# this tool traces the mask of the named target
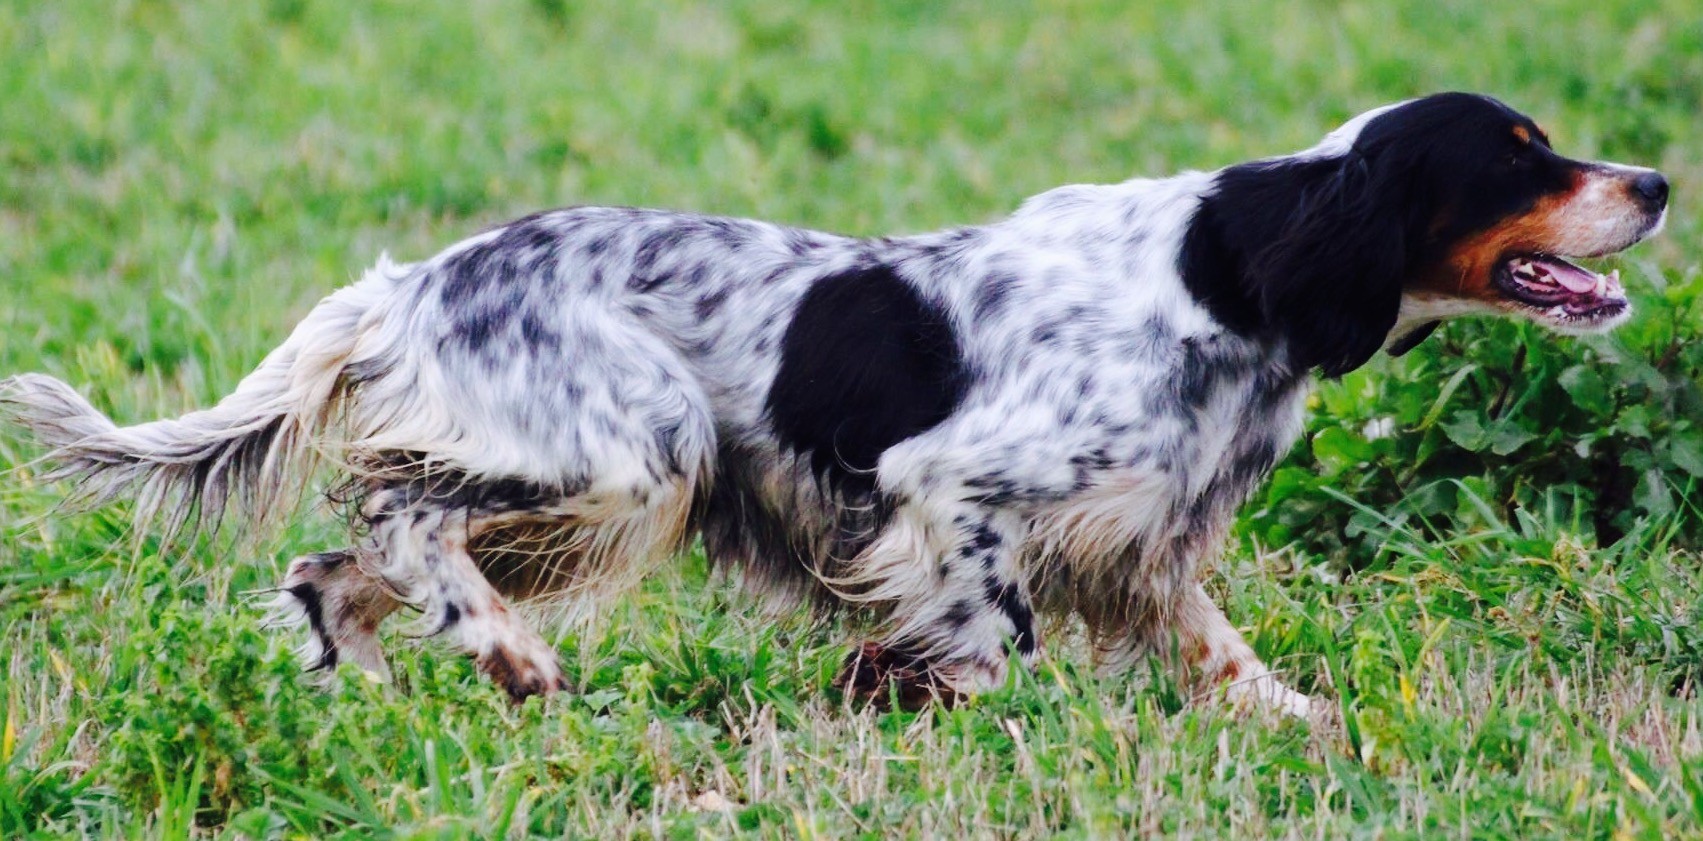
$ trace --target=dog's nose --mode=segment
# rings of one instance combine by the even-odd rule
[[[1669,193],[1669,183],[1659,172],[1649,171],[1638,176],[1634,181],[1632,187],[1637,196],[1651,207],[1657,209],[1665,207]]]

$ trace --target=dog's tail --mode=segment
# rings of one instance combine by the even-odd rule
[[[323,299],[280,346],[213,408],[170,419],[120,428],[67,383],[43,374],[24,374],[0,381],[0,412],[11,416],[51,450],[43,459],[52,465],[43,478],[72,480],[78,486],[70,501],[80,507],[92,507],[133,492],[138,522],[160,520],[169,535],[215,528],[232,499],[242,511],[259,521],[294,504],[316,454],[313,437],[328,421],[344,370],[359,337],[362,318],[387,296],[406,271],[383,258],[362,280]]]

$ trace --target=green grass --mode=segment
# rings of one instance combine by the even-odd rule
[[[1647,838],[1703,836],[1703,571],[1690,544],[1698,513],[1686,497],[1603,546],[1563,507],[1484,500],[1473,481],[1450,484],[1455,517],[1430,530],[1317,488],[1302,499],[1316,533],[1371,529],[1383,550],[1359,571],[1307,551],[1234,546],[1210,585],[1263,654],[1339,712],[1314,728],[1184,702],[1163,678],[1096,677],[1064,632],[1038,671],[957,710],[883,715],[841,709],[826,694],[845,642],[834,627],[766,615],[691,557],[623,602],[605,623],[564,636],[560,650],[581,691],[513,709],[462,660],[431,644],[395,638],[396,685],[382,687],[347,672],[330,692],[300,682],[284,636],[263,631],[245,592],[274,583],[288,558],[332,541],[335,523],[322,512],[254,547],[208,542],[178,553],[129,542],[123,509],[64,516],[27,467],[0,482],[0,836],[417,836],[1112,837],[1116,835]],[[1628,260],[1633,279],[1696,278],[1703,221],[1692,194],[1703,181],[1703,7],[1692,0],[1251,4],[1226,0],[1055,3],[755,2],[113,2],[0,2],[0,373],[40,369],[69,379],[127,423],[179,413],[222,396],[320,296],[353,279],[383,250],[416,259],[489,223],[549,205],[616,202],[748,215],[867,235],[996,218],[1048,186],[1209,167],[1302,147],[1360,109],[1439,88],[1489,90],[1538,118],[1564,151],[1663,167],[1677,187],[1669,233]],[[1412,369],[1384,365],[1321,393],[1327,415],[1374,414]],[[1542,352],[1584,360],[1606,347],[1519,332]],[[23,464],[34,452],[0,437],[0,470]],[[1453,372],[1445,356],[1422,386],[1434,395]],[[1695,308],[1677,311],[1674,339],[1695,334]]]

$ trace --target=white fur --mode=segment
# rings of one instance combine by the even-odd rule
[[[298,559],[284,578],[282,607],[314,629],[305,653],[318,666],[345,660],[381,670],[377,623],[402,604],[419,610],[424,629],[450,638],[518,698],[561,685],[553,650],[510,611],[505,600],[551,594],[586,607],[633,581],[700,531],[715,564],[740,570],[756,590],[865,607],[884,617],[881,644],[931,668],[940,687],[968,692],[1001,682],[1012,650],[1029,663],[1039,649],[1031,608],[1082,617],[1111,666],[1157,655],[1205,688],[1223,685],[1230,699],[1305,715],[1309,702],[1280,683],[1198,585],[1243,501],[1299,434],[1309,379],[1291,363],[1286,340],[1228,329],[1191,290],[1178,268],[1187,234],[1224,173],[1185,172],[1171,178],[1061,187],[1030,199],[1010,218],[981,227],[867,241],[752,221],[620,208],[576,208],[544,213],[477,235],[415,265],[381,262],[358,283],[327,298],[216,408],[120,429],[60,381],[31,374],[0,384],[0,400],[52,447],[59,477],[77,479],[96,502],[136,488],[143,516],[161,510],[175,523],[216,520],[230,494],[257,518],[274,509],[317,455],[332,456],[357,527],[353,547]],[[792,332],[820,288],[855,280],[871,301],[867,325],[911,305],[933,320],[904,329],[948,336],[955,387],[910,385],[948,410],[887,443],[871,466],[817,471],[825,453],[801,451],[775,403],[779,376],[814,358],[821,337]],[[1617,199],[1593,183],[1570,218],[1584,242],[1625,245],[1624,215],[1604,223]],[[1438,296],[1408,295],[1392,338],[1429,321],[1479,311],[1480,305]],[[1363,114],[1290,161],[1348,156],[1365,127],[1400,104]],[[842,384],[804,377],[804,386],[846,401]],[[833,334],[833,318],[818,318],[813,329]],[[906,405],[877,407],[903,418]]]

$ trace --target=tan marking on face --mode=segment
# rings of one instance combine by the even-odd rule
[[[1412,289],[1418,293],[1493,302],[1501,297],[1490,285],[1496,266],[1512,253],[1553,250],[1544,246],[1577,234],[1567,229],[1575,215],[1569,208],[1578,199],[1584,179],[1578,176],[1569,191],[1541,198],[1529,211],[1503,220],[1490,228],[1469,237],[1454,247],[1436,269],[1426,274]]]
[[[1530,145],[1532,140],[1530,133],[1524,126],[1516,125],[1512,128],[1512,132],[1517,141],[1524,145]]]
[[[1648,218],[1633,197],[1624,174],[1609,168],[1595,167],[1577,171],[1568,190],[1540,198],[1529,211],[1507,218],[1459,243],[1435,266],[1407,288],[1421,296],[1448,297],[1497,304],[1504,300],[1491,284],[1497,266],[1512,255],[1540,253],[1569,257],[1594,257],[1620,250],[1636,241]]]

